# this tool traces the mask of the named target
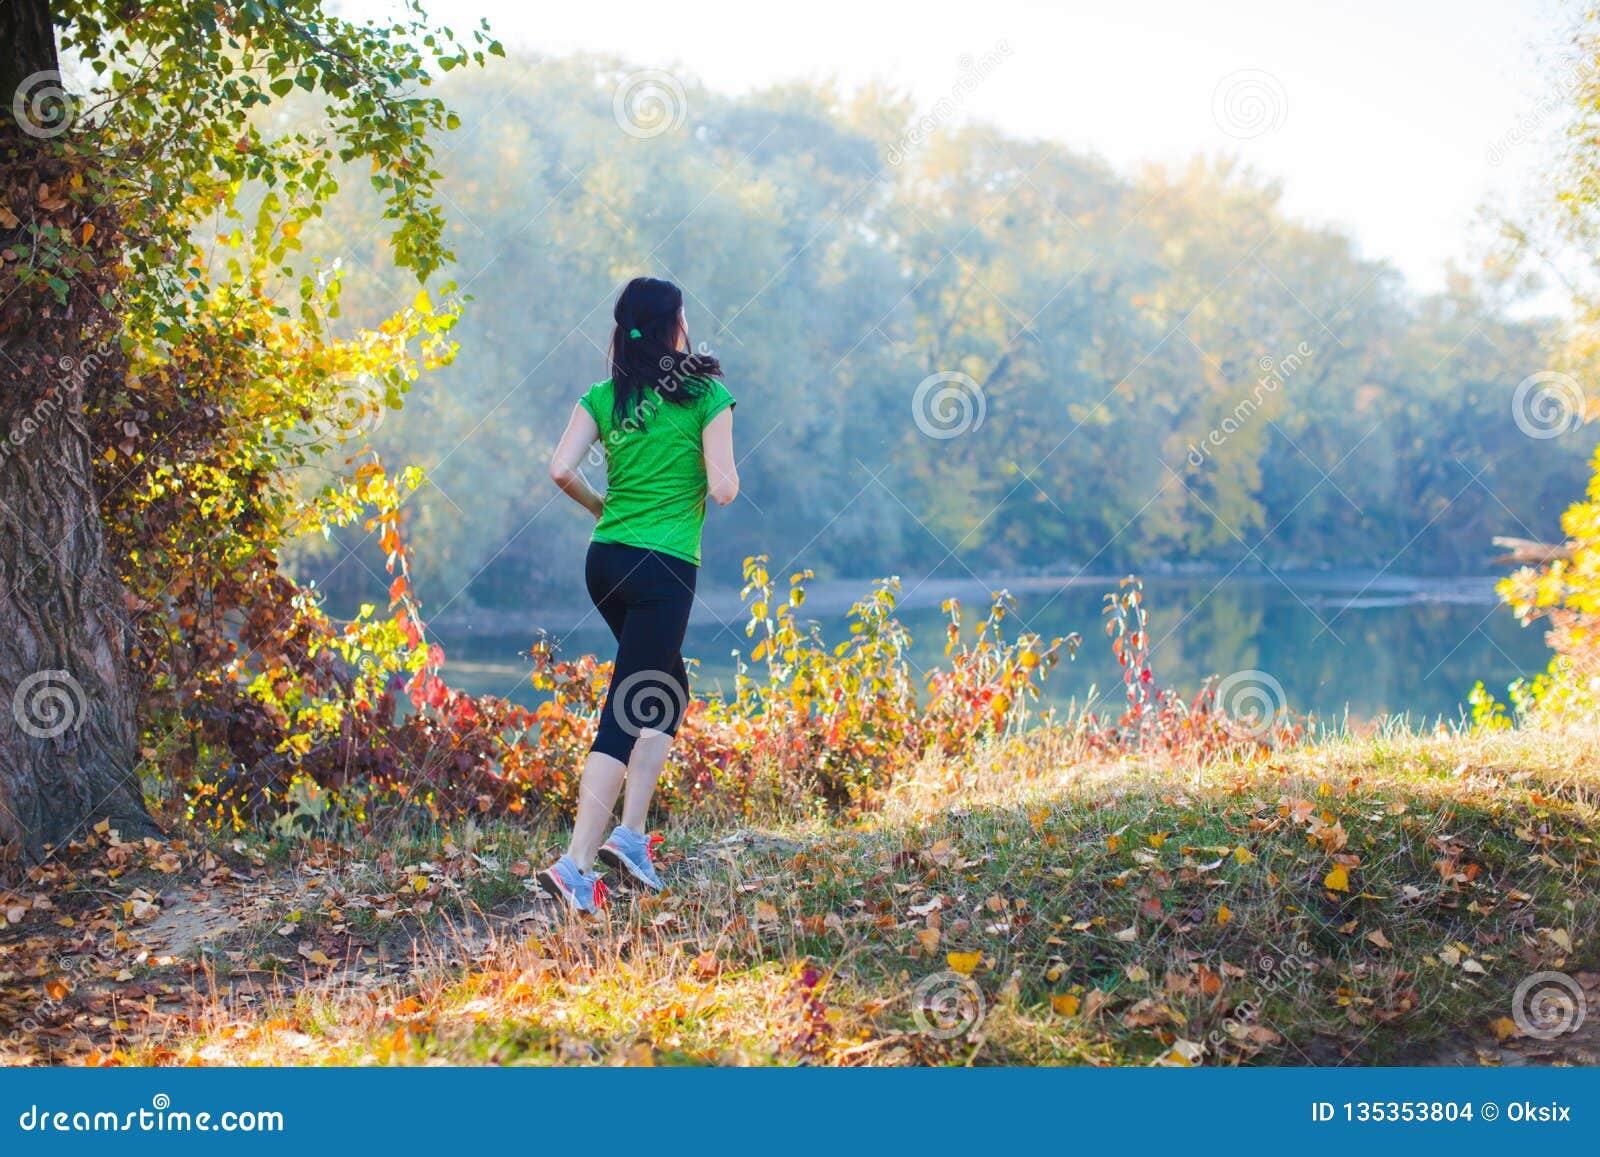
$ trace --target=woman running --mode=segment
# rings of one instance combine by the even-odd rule
[[[707,495],[721,506],[731,503],[739,490],[732,443],[733,397],[721,383],[718,360],[691,351],[680,288],[668,281],[637,277],[626,286],[615,304],[609,379],[592,386],[578,402],[550,464],[552,481],[597,519],[586,561],[587,592],[617,640],[617,656],[597,733],[583,768],[576,819],[567,853],[537,876],[544,889],[575,911],[591,912],[606,902],[606,885],[592,868],[597,855],[624,880],[654,891],[663,887],[651,860],[651,840],[645,833],[649,804],[690,695],[681,649],[694,597]],[[597,439],[604,449],[608,491],[596,493],[578,467]],[[623,792],[622,822],[604,838],[619,792]]]

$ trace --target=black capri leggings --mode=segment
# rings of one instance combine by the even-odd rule
[[[592,749],[626,763],[642,728],[674,735],[689,703],[689,684],[681,650],[692,606],[698,568],[694,564],[667,554],[627,545],[591,542],[586,559],[586,584],[592,601],[617,640],[618,649],[612,678]]]

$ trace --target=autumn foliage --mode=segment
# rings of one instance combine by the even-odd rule
[[[661,809],[727,817],[815,804],[844,815],[872,809],[926,761],[947,775],[973,764],[987,748],[1044,727],[1090,755],[1181,754],[1203,762],[1242,757],[1304,739],[1307,721],[1284,718],[1256,730],[1226,716],[1209,683],[1191,703],[1153,679],[1139,582],[1130,578],[1107,601],[1107,632],[1125,671],[1125,702],[1112,719],[1092,710],[1061,715],[1040,703],[1047,674],[1081,645],[1077,635],[1047,640],[1027,631],[1008,637],[1011,597],[999,591],[974,631],[964,632],[961,604],[949,600],[945,663],[919,674],[909,658],[911,637],[895,615],[898,581],[885,579],[849,610],[847,638],[834,644],[801,618],[810,572],[796,572],[780,594],[762,556],[745,561],[748,651],[739,657],[733,695],[691,701],[657,799]],[[427,820],[470,814],[566,814],[575,801],[577,778],[605,700],[611,665],[592,656],[562,657],[547,639],[531,646],[532,683],[546,698],[533,709],[451,688],[440,675],[445,655],[424,638],[418,606],[407,588],[408,553],[391,524],[384,532],[396,578],[389,618],[336,627],[304,593],[296,598],[294,662],[232,687],[191,731],[211,758],[183,763],[189,805],[214,820],[237,823],[268,816],[319,826],[331,818],[366,831],[405,815]],[[376,640],[388,628],[397,633],[388,651]]]

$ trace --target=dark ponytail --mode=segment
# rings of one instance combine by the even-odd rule
[[[678,350],[679,320],[683,302],[682,290],[669,281],[644,277],[631,280],[618,298],[613,313],[616,326],[612,335],[609,361],[614,394],[613,422],[617,426],[642,419],[643,413],[656,400],[672,404],[685,404],[705,394],[707,379],[721,377],[720,362],[710,355]]]

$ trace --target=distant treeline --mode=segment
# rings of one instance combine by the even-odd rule
[[[428,605],[519,606],[573,592],[589,521],[546,482],[544,463],[578,394],[603,375],[612,300],[624,279],[643,272],[677,279],[689,293],[692,336],[721,356],[737,409],[744,497],[708,519],[705,580],[735,583],[741,557],[759,551],[836,576],[1091,569],[1389,567],[1396,572],[1482,572],[1491,535],[1554,536],[1557,515],[1582,489],[1592,436],[1530,437],[1512,411],[1518,384],[1547,367],[1540,327],[1508,317],[1501,291],[1460,275],[1437,297],[1410,293],[1391,266],[1361,258],[1351,237],[1284,217],[1277,187],[1222,160],[1129,175],[1066,148],[978,127],[937,129],[895,94],[793,86],[735,99],[706,92],[687,77],[654,80],[655,124],[629,122],[641,78],[617,62],[577,58],[513,61],[441,85],[463,126],[440,146],[439,167],[467,306],[456,364],[425,379],[374,436],[387,458],[426,466],[436,487],[419,498],[411,524]],[[342,261],[348,317],[367,320],[403,304],[358,196],[311,243]],[[345,598],[372,591],[369,569],[343,559],[351,542],[308,545],[298,567]]]

